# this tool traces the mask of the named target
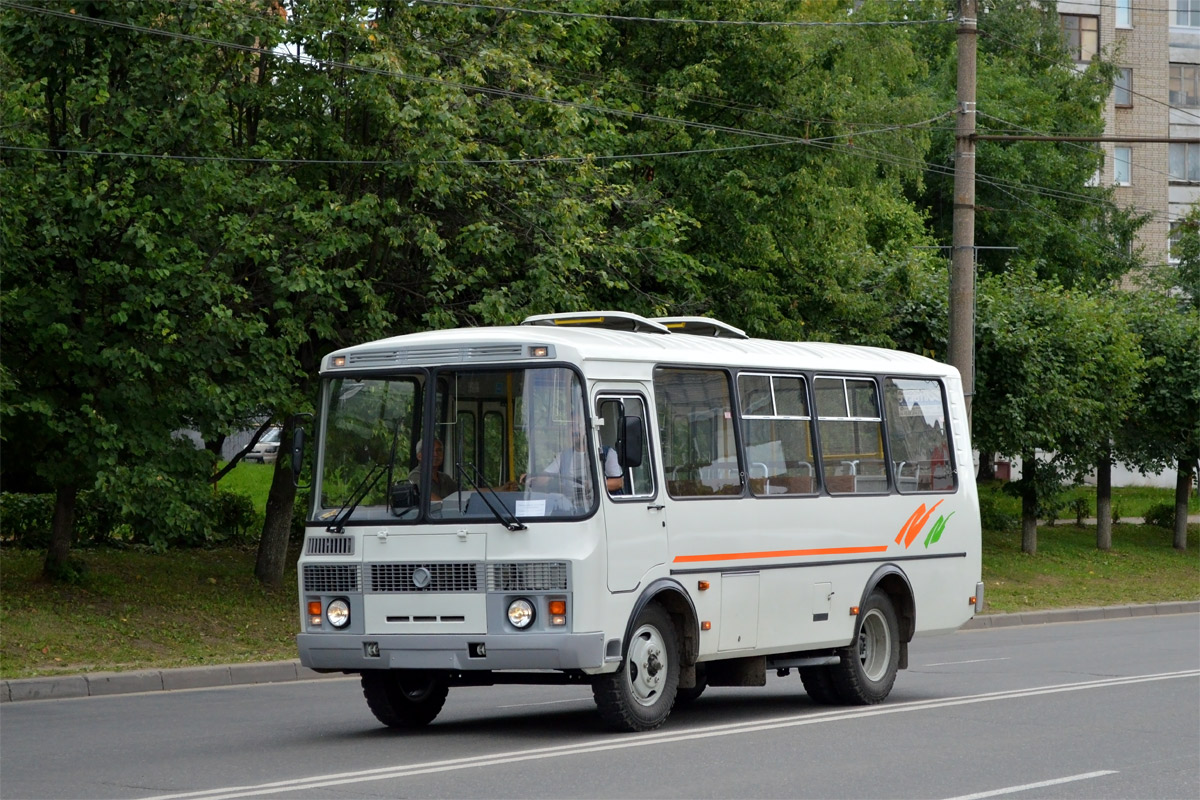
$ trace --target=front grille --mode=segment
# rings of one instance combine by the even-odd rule
[[[342,535],[340,536],[313,536],[308,538],[306,548],[306,555],[352,555],[354,551],[354,537]]]
[[[521,592],[526,591],[566,591],[568,587],[568,571],[566,562],[517,562],[488,564],[487,575],[487,591]]]
[[[360,591],[360,570],[358,564],[305,564],[303,570],[303,583],[305,592],[318,593],[355,592]]]
[[[369,563],[369,591],[376,592],[478,592],[480,584],[478,565],[473,563]]]

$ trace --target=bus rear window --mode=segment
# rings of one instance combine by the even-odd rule
[[[888,378],[884,384],[885,408],[888,420],[888,441],[897,487],[900,492],[955,491],[956,484],[950,453],[946,423],[947,415],[940,383],[934,380]]]

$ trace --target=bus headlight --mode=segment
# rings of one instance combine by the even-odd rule
[[[350,622],[350,609],[347,601],[340,599],[335,599],[330,602],[326,609],[326,618],[331,625],[336,628],[343,628]]]
[[[534,619],[534,609],[532,604],[527,600],[522,598],[514,600],[510,603],[507,613],[509,622],[515,627],[519,629],[524,629],[531,625]]]

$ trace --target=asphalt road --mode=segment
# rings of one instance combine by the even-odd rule
[[[496,687],[452,690],[446,708],[430,728],[412,735],[381,728],[367,710],[355,678],[2,704],[0,708],[0,798],[42,798],[439,797],[952,798],[1200,798],[1200,615],[1185,614],[967,631],[913,642],[908,669],[885,704],[866,708],[815,707],[804,693],[798,677],[770,678],[764,689],[711,689],[691,706],[678,708],[661,731],[636,736],[603,733],[586,687]]]

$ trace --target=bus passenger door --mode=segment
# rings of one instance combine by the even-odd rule
[[[652,423],[645,398],[635,394],[601,396],[597,400],[596,411],[603,424],[599,428],[601,482],[606,530],[608,565],[608,586],[611,591],[631,591],[637,587],[648,570],[667,561],[667,533],[665,511],[655,479],[650,434]],[[641,459],[639,464],[622,463],[619,457],[624,451],[620,438],[623,427],[621,421],[623,417],[633,417],[641,420]],[[608,489],[605,463],[610,463],[609,448],[616,455],[621,474],[621,487]]]

